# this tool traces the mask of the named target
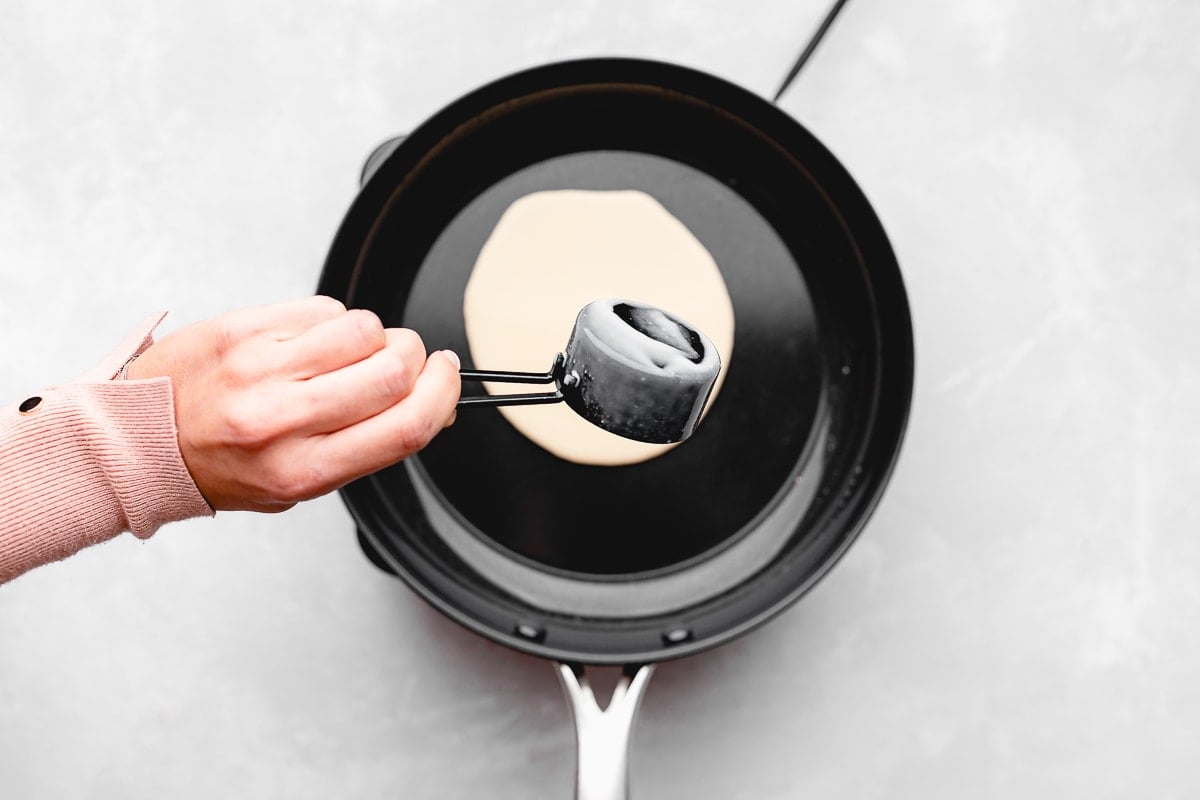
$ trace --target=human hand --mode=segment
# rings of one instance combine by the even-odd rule
[[[127,368],[128,379],[171,377],[181,454],[200,492],[215,510],[282,511],[299,502],[328,492],[417,452],[453,421],[460,390],[457,356],[446,350],[427,355],[419,335],[409,329],[385,328],[374,313],[360,309],[348,310],[332,297],[314,296],[290,302],[235,311],[175,331],[149,347]]]

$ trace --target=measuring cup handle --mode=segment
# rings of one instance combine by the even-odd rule
[[[487,394],[462,396],[458,402],[458,408],[473,407],[489,407],[519,405],[550,404],[562,401],[564,397],[561,390],[563,354],[558,353],[550,370],[544,373],[474,370],[461,369],[458,374],[463,382],[474,381],[488,381],[515,384],[542,384],[553,383],[557,385],[553,392],[502,395],[493,395]]]

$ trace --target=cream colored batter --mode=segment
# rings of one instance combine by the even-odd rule
[[[532,193],[517,200],[507,209],[481,251],[465,290],[463,313],[471,358],[478,369],[542,372],[548,370],[556,353],[564,349],[579,309],[597,298],[612,297],[653,305],[669,312],[710,337],[725,367],[730,363],[734,334],[733,303],[714,259],[692,233],[656,200],[643,192],[561,190]],[[524,435],[556,456],[581,464],[604,465],[634,464],[652,458],[677,445],[648,444],[625,439],[590,424],[564,405],[501,407],[503,416]],[[537,391],[537,387],[487,384],[490,393]],[[724,377],[724,366],[708,402],[711,407]]]

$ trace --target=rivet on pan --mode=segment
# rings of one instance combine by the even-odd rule
[[[664,644],[671,645],[680,644],[692,640],[693,636],[692,629],[685,627],[677,627],[669,630],[663,633],[662,638]]]
[[[532,623],[524,622],[516,624],[514,631],[517,635],[525,639],[535,642],[541,642],[545,637],[545,628]]]

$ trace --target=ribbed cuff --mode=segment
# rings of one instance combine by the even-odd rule
[[[80,381],[48,389],[22,403],[0,409],[0,584],[40,564],[57,560],[128,530],[143,539],[166,523],[214,513],[195,485],[179,450],[171,380],[167,378],[127,381],[108,381],[123,364],[146,347],[159,316],[146,321],[125,343]]]
[[[105,383],[78,386],[81,402],[91,402],[104,420],[110,421],[113,440],[106,437],[93,443],[95,453],[124,513],[126,528],[140,538],[147,538],[165,523],[201,516],[211,516],[214,512],[197,488],[180,453],[177,428],[175,423],[172,385],[169,377],[143,380]]]

